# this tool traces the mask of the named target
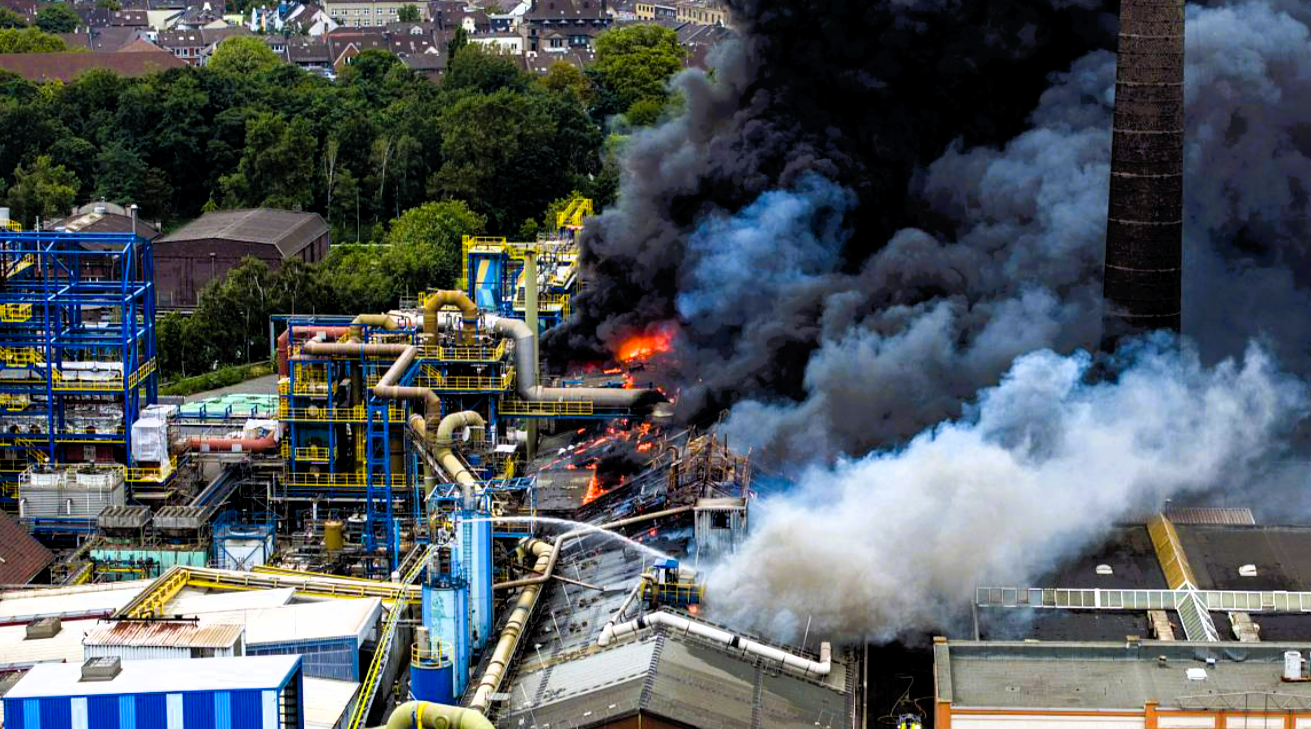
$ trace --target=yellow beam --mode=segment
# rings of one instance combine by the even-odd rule
[[[1170,588],[1174,590],[1197,587],[1198,583],[1189,563],[1175,526],[1162,514],[1158,514],[1148,521],[1147,527],[1161,566]]]

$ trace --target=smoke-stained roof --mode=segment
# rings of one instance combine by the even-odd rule
[[[1190,525],[1176,526],[1187,557],[1201,589],[1311,591],[1311,528],[1299,527]],[[1244,565],[1255,565],[1257,573],[1254,577],[1242,577],[1237,571]]]

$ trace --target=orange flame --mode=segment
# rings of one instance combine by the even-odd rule
[[[595,469],[593,469],[591,478],[588,484],[588,489],[584,496],[583,503],[586,504],[590,503],[602,494],[599,483],[599,480]]]
[[[641,358],[647,358],[657,353],[665,352],[670,349],[671,336],[667,333],[658,332],[654,334],[632,336],[623,342],[619,348],[617,354],[618,358],[623,361],[630,361]]]

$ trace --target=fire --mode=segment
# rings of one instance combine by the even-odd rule
[[[591,479],[588,484],[588,488],[583,500],[584,505],[590,503],[602,494],[597,473],[593,468]]]
[[[617,353],[618,358],[623,361],[631,361],[636,359],[647,358],[655,354],[669,351],[672,337],[668,332],[658,332],[653,334],[631,336],[621,344]]]

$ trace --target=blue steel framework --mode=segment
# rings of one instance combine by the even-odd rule
[[[537,252],[539,272],[545,281],[538,293],[539,327],[543,331],[563,322],[569,315],[571,299],[578,289],[578,249],[571,236],[532,242],[512,242],[505,238],[465,236],[462,244],[463,264],[459,288],[484,310],[491,311],[501,316],[524,319],[527,311],[523,286],[524,258],[529,248]],[[558,270],[569,271],[565,276],[555,275]]]
[[[29,464],[88,461],[86,446],[94,446],[95,461],[114,460],[129,467],[129,481],[142,480],[131,458],[131,427],[144,407],[157,401],[154,266],[150,242],[130,234],[25,233],[0,231],[0,345],[6,377],[0,380],[0,400],[7,416],[27,423],[27,432],[15,425],[0,433],[0,449],[5,452],[2,478],[12,479]],[[110,432],[71,426],[67,417],[80,406],[109,403],[122,408],[122,418]],[[86,362],[115,363],[122,369],[110,379],[88,380],[70,375],[69,364]],[[160,469],[152,480],[156,482],[165,477]]]

